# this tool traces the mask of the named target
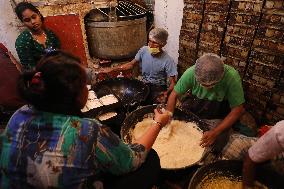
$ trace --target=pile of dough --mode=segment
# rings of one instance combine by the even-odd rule
[[[193,164],[199,161],[204,153],[204,149],[199,145],[203,134],[196,124],[192,122],[188,122],[177,120],[172,120],[170,124],[162,128],[153,146],[153,147],[157,152],[160,158],[161,166],[163,168],[182,168]],[[152,118],[144,118],[142,122],[137,123],[135,127],[132,132],[132,141],[135,142],[138,138],[142,136],[148,128],[152,126],[153,120]]]

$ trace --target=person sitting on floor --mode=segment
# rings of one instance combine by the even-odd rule
[[[38,9],[30,3],[26,2],[21,2],[16,6],[15,11],[18,17],[23,23],[27,29],[22,32],[18,37],[15,44],[22,68],[21,70],[26,70],[33,69],[44,54],[60,49],[60,42],[57,36],[49,29],[45,28],[44,23],[44,18]],[[95,83],[97,75],[93,70],[89,68],[85,68],[88,78],[88,83],[91,84]]]
[[[45,53],[51,50],[60,48],[60,42],[58,38],[51,30],[44,27],[44,18],[38,9],[30,3],[26,2],[21,2],[16,6],[15,11],[17,16],[25,26],[27,29],[20,34],[16,40],[15,47],[24,70],[33,69],[41,58]]]
[[[158,183],[160,168],[159,156],[151,148],[161,128],[167,124],[170,116],[166,113],[159,113],[156,109],[152,126],[135,142],[131,144],[125,143],[107,127],[101,124],[98,120],[84,117],[80,110],[85,106],[88,96],[88,90],[86,84],[87,77],[79,59],[67,53],[60,51],[55,51],[44,56],[39,62],[34,69],[23,73],[19,79],[18,88],[21,95],[28,104],[17,110],[11,118],[1,138],[2,147],[0,165],[2,171],[1,184],[1,189],[34,188],[93,188],[95,180],[103,180],[103,188],[136,188],[147,189]]]
[[[165,29],[161,28],[153,28],[149,33],[149,37],[148,46],[145,46],[140,49],[132,61],[123,65],[114,67],[113,68],[103,69],[102,72],[118,71],[132,69],[135,65],[139,64],[141,69],[142,75],[142,81],[147,84],[150,88],[150,93],[148,99],[146,103],[149,104],[165,102],[168,96],[173,89],[176,81],[177,71],[177,66],[173,59],[162,49],[167,43],[168,33]],[[168,79],[170,84],[168,86]]]
[[[238,72],[232,67],[223,63],[222,59],[218,55],[211,53],[207,53],[197,59],[195,65],[194,65],[186,70],[176,84],[168,99],[167,106],[168,111],[173,112],[176,105],[177,98],[187,92],[191,92],[192,98],[189,102],[185,101],[182,105],[182,109],[192,112],[209,123],[210,129],[209,131],[205,131],[201,140],[201,145],[204,147],[209,147],[214,143],[214,147],[216,151],[220,152],[228,139],[228,131],[238,120],[245,111],[244,106],[245,101],[241,78]]]
[[[243,170],[243,184],[244,188],[253,188],[254,184],[255,176],[255,172],[256,166],[262,163],[272,159],[276,159],[280,160],[278,164],[278,169],[282,169],[282,170],[278,172],[282,172],[282,176],[284,176],[284,120],[277,122],[269,131],[268,131],[262,136],[248,149],[248,153],[246,155],[244,159]]]

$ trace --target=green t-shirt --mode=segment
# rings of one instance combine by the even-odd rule
[[[45,30],[46,36],[46,48],[41,44],[34,40],[29,30],[24,30],[18,37],[15,44],[16,50],[20,60],[20,63],[23,65],[24,69],[30,69],[35,67],[37,63],[45,53],[45,49],[49,48],[58,49],[60,48],[60,42],[56,35],[50,30]]]
[[[174,88],[175,92],[179,94],[183,94],[190,90],[193,96],[195,96],[200,99],[206,99],[214,101],[219,101],[219,102],[228,100],[231,108],[233,108],[244,103],[245,102],[244,95],[241,78],[238,72],[232,67],[228,65],[224,65],[224,76],[221,81],[216,84],[212,89],[207,89],[203,87],[196,81],[194,71],[195,65],[186,70],[177,83]]]

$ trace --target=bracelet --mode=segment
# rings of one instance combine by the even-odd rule
[[[158,125],[161,130],[162,127],[162,123],[160,122],[156,122],[158,121],[153,120],[153,124],[154,124]]]

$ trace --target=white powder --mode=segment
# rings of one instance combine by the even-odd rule
[[[192,122],[188,122],[176,120],[173,120],[172,122],[161,130],[153,146],[153,147],[157,152],[160,158],[161,166],[163,168],[182,168],[193,164],[200,160],[203,154],[204,150],[199,144],[202,137],[202,132],[198,129],[196,124]],[[135,141],[144,134],[148,127],[152,126],[153,118],[146,118],[141,122],[137,123],[133,131],[132,136],[132,140]]]

